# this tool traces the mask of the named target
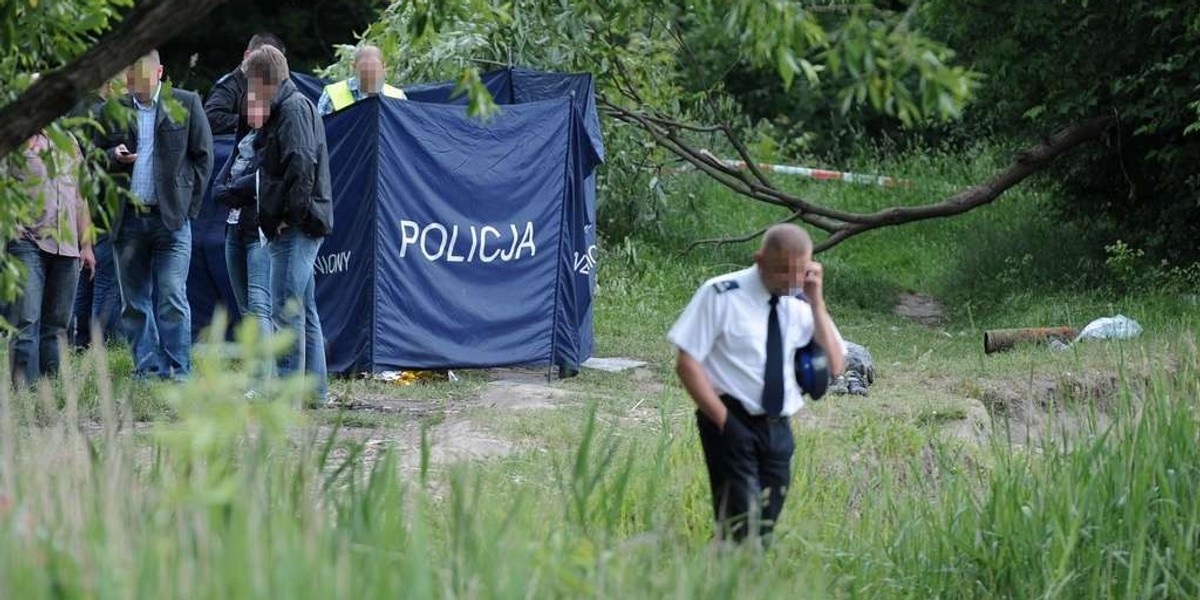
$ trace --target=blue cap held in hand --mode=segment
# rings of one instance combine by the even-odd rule
[[[803,393],[807,394],[815,401],[821,399],[825,394],[830,382],[829,362],[827,353],[820,345],[813,341],[807,345],[796,350],[794,358],[796,380]]]

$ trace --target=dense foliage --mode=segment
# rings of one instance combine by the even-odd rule
[[[697,123],[725,123],[758,139],[756,150],[781,146],[770,131],[757,135],[756,119],[724,85],[725,72],[752,71],[764,74],[762,85],[783,93],[802,93],[801,87],[823,86],[836,113],[863,110],[902,123],[956,118],[976,85],[974,74],[952,63],[953,53],[914,29],[905,4],[831,2],[816,6],[792,2],[761,2],[757,0],[644,3],[636,0],[520,0],[502,5],[484,0],[433,0],[392,4],[364,36],[382,48],[399,82],[457,77],[477,113],[492,109],[478,82],[478,71],[512,64],[559,71],[587,71],[596,76],[598,94],[609,103]],[[605,132],[609,163],[601,178],[601,232],[616,239],[657,227],[670,194],[659,171],[672,157],[635,128],[607,120]],[[733,153],[724,141],[699,134],[693,143]],[[349,53],[329,73],[341,75],[349,71]]]
[[[1024,1],[999,3],[977,0],[932,0],[923,14],[924,26],[961,53],[985,78],[977,103],[967,111],[967,126],[998,135],[1027,137],[1095,116],[1110,115],[1119,123],[1102,145],[1091,148],[1054,177],[1062,181],[1064,215],[1104,229],[1103,236],[1124,239],[1156,258],[1175,262],[1200,259],[1200,178],[1195,165],[1200,164],[1200,138],[1194,132],[1200,107],[1200,5],[1190,0],[1085,0],[1062,2]]]

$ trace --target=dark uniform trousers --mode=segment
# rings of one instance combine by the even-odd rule
[[[767,543],[784,504],[791,475],[791,459],[795,446],[789,418],[749,415],[738,400],[724,394],[721,399],[729,411],[723,432],[705,415],[697,411],[698,428],[710,479],[713,507],[716,516],[718,537],[741,542],[754,531]]]

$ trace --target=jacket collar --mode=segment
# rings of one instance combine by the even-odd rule
[[[168,121],[168,111],[161,110],[162,106],[160,101],[163,88],[164,87],[161,81],[155,91],[152,101],[150,105],[144,105],[131,93],[126,94],[121,102],[126,106],[136,111],[153,107],[155,111],[155,129],[161,128],[164,123]],[[138,126],[138,119],[133,115],[130,125],[133,131],[137,132]]]
[[[273,119],[278,108],[289,98],[298,92],[296,87],[290,78],[281,84],[271,104],[271,115]]]
[[[163,86],[161,81],[159,81],[149,105],[143,105],[134,94],[130,93],[129,95],[131,99],[134,108],[140,110],[149,110],[153,108],[157,108]]]

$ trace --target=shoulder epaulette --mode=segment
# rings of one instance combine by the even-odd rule
[[[724,293],[729,291],[738,289],[741,285],[735,280],[727,280],[723,281],[719,281],[712,284],[718,294]]]

